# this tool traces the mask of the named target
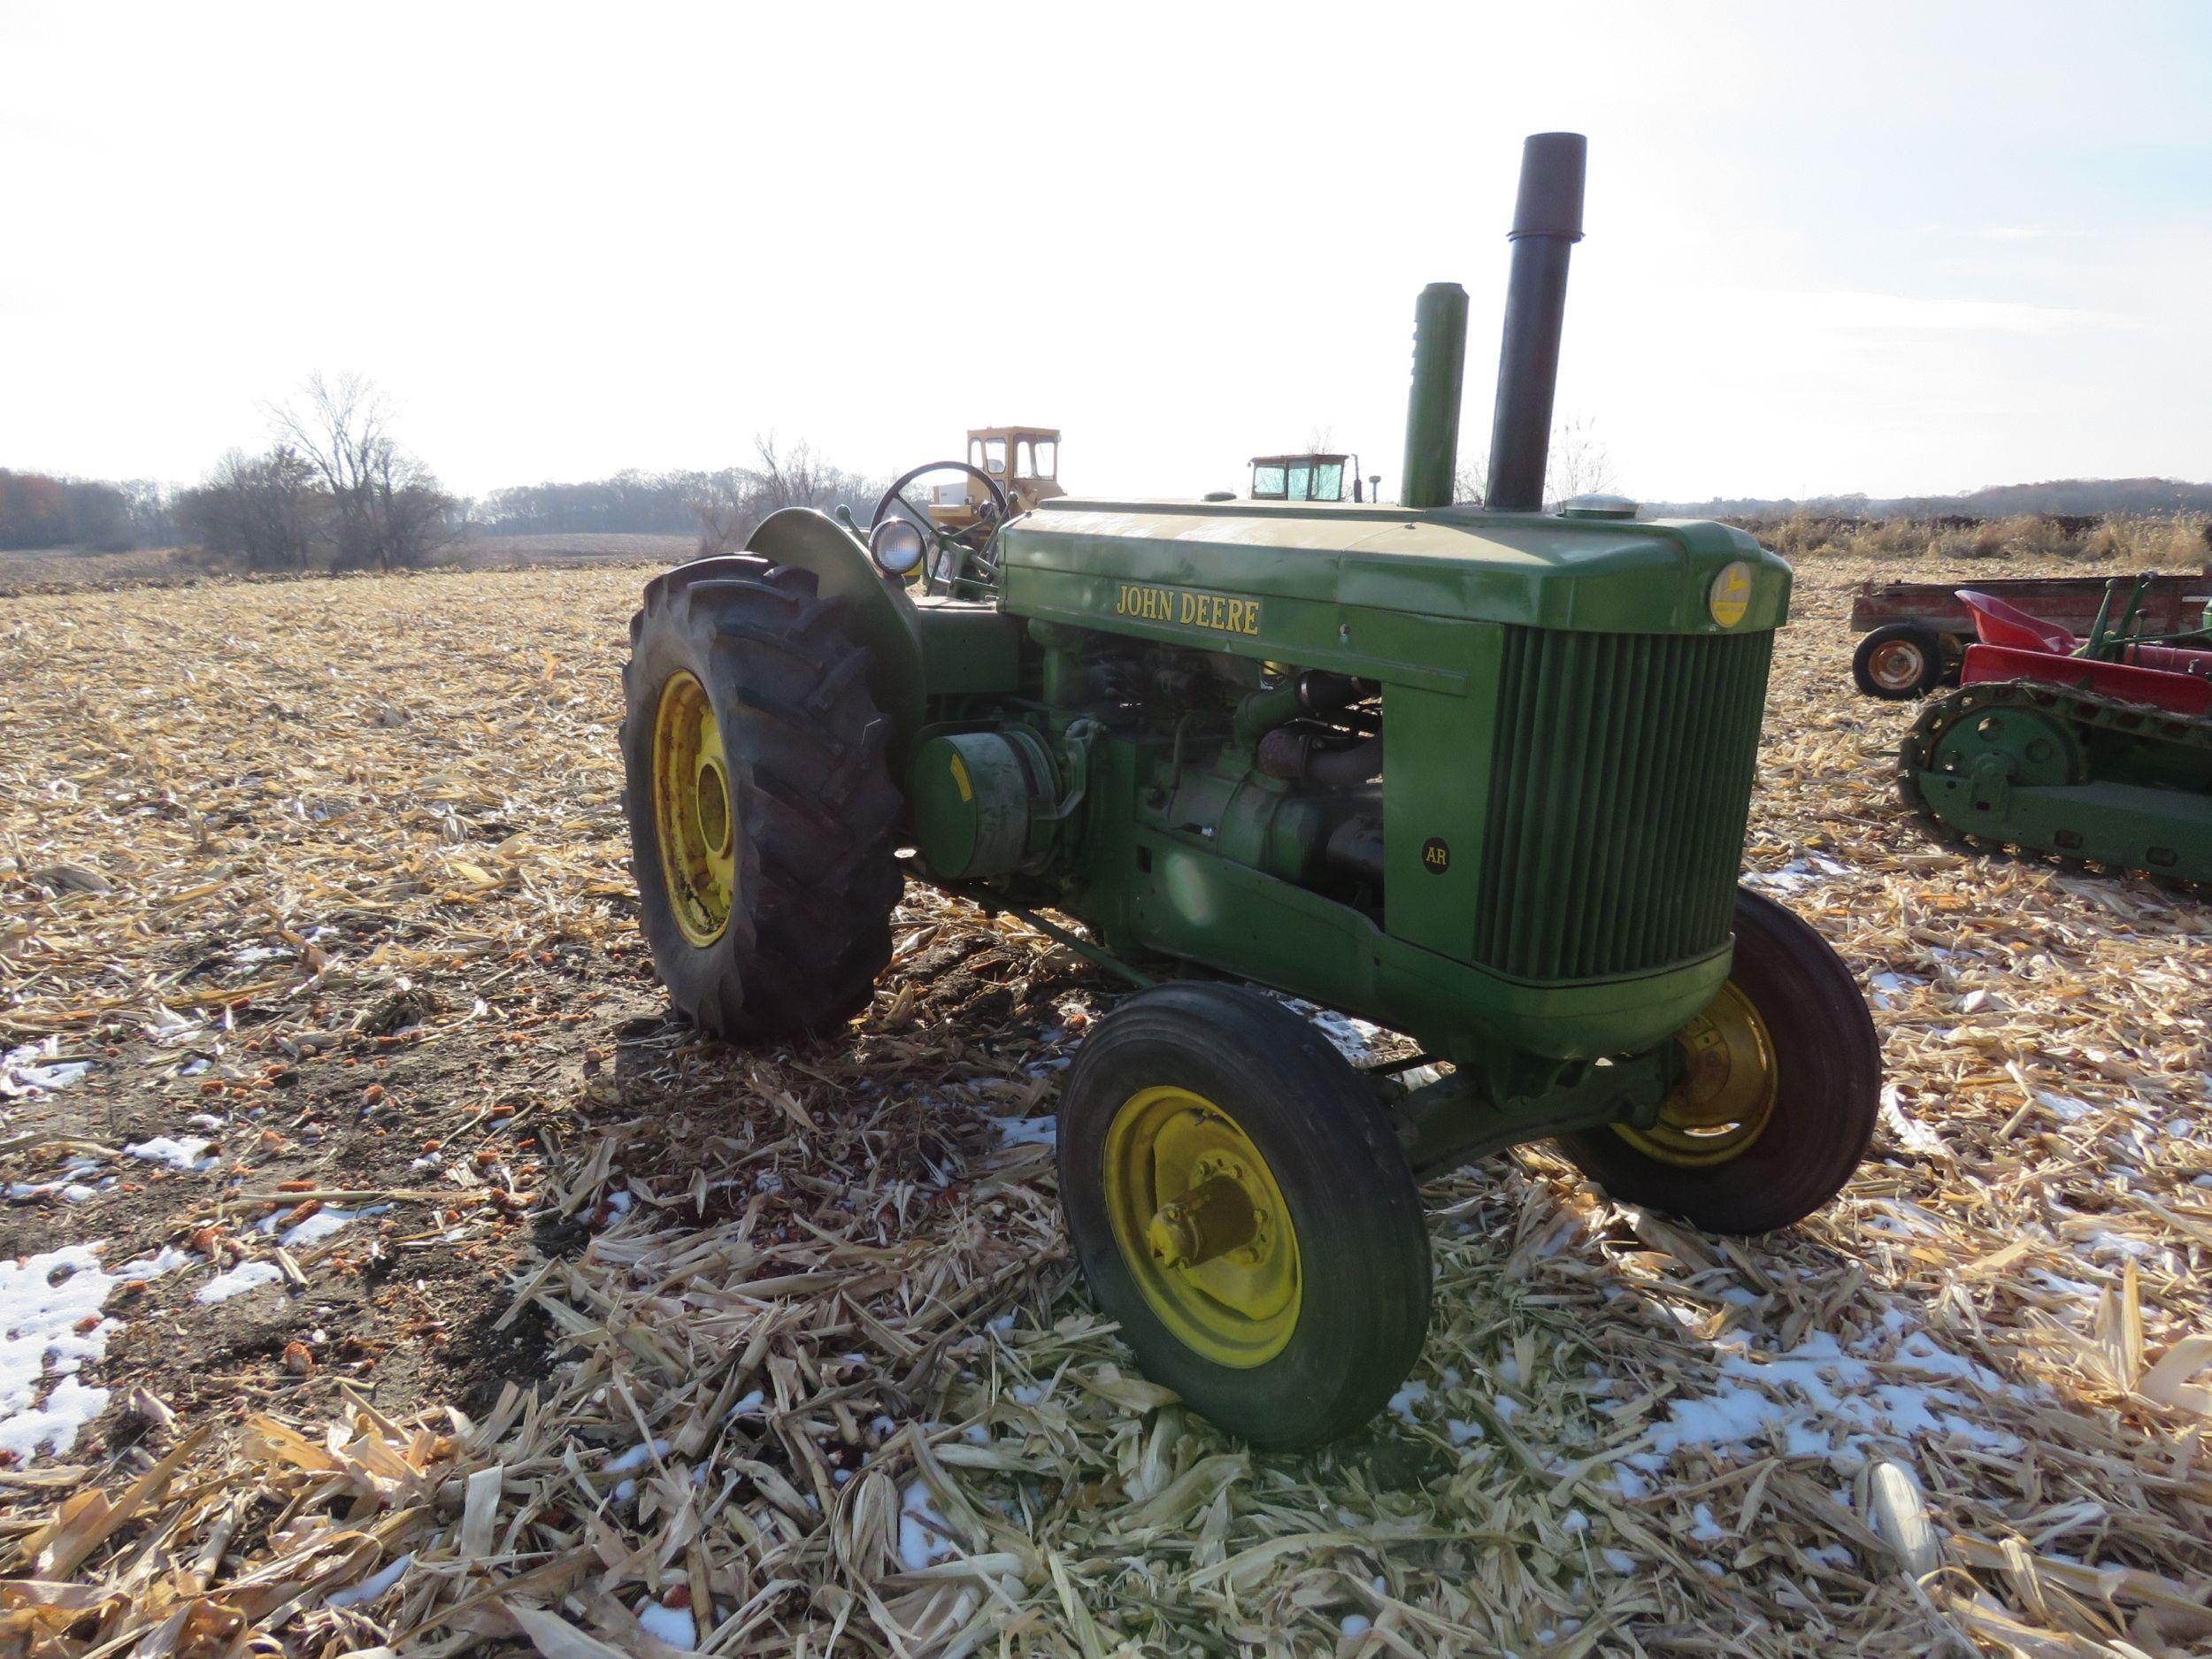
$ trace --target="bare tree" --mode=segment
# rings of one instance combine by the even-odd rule
[[[317,372],[303,387],[304,405],[288,404],[270,411],[280,443],[289,446],[311,466],[330,504],[334,565],[390,569],[419,564],[431,552],[451,539],[450,515],[456,504],[419,460],[400,449],[392,435],[388,401],[373,381],[349,373],[330,380]]]
[[[1618,485],[1607,446],[1595,435],[1594,419],[1574,417],[1555,428],[1549,449],[1547,478],[1555,503],[1563,503],[1582,495],[1614,494]]]
[[[313,466],[292,450],[279,444],[265,455],[250,457],[235,449],[226,455],[201,486],[183,493],[176,503],[176,515],[187,535],[207,551],[259,570],[304,568],[314,557],[326,512]]]
[[[772,513],[794,506],[827,511],[841,505],[856,511],[866,511],[881,493],[879,486],[822,461],[804,441],[785,449],[772,433],[755,435],[755,465],[708,475],[694,503],[701,524],[700,552],[703,555],[727,552],[741,547],[757,524]]]
[[[1555,429],[1548,453],[1546,480],[1555,506],[1580,495],[1613,493],[1618,487],[1609,452],[1594,433],[1594,420],[1578,417],[1569,419]],[[1487,495],[1487,454],[1482,449],[1462,454],[1455,473],[1454,501],[1462,503],[1480,503]]]

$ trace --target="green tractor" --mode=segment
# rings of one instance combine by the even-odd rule
[[[1782,1228],[1828,1202],[1863,1156],[1878,1110],[1879,1046],[1851,972],[1808,924],[1738,883],[1774,632],[1786,619],[1791,570],[1741,532],[1710,522],[1638,522],[1617,507],[1540,511],[1569,250],[1580,235],[1584,139],[1532,137],[1524,155],[1486,503],[1450,505],[1468,303],[1457,285],[1432,284],[1417,303],[1403,504],[1053,499],[1015,515],[979,472],[990,508],[950,546],[895,485],[867,529],[803,509],[765,518],[740,556],[698,559],[653,580],[633,626],[623,743],[645,933],[675,1004],[709,1033],[739,1042],[832,1032],[864,1009],[890,955],[890,916],[907,875],[1024,917],[1139,986],[1090,1031],[1064,1082],[1057,1124],[1059,1185],[1073,1249],[1094,1294],[1151,1375],[1256,1445],[1307,1447],[1352,1431],[1381,1408],[1419,1356],[1432,1277],[1417,1183],[1516,1144],[1550,1138],[1608,1194],[1731,1233]],[[1411,1038],[1425,1061],[1357,1068],[1281,1001],[1255,986],[1350,1012]]]

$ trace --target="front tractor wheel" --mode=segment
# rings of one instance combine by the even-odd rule
[[[1238,987],[1186,982],[1157,986],[1122,1002],[1083,1044],[1061,1096],[1058,1152],[1061,1193],[1073,1248],[1093,1292],[1150,1374],[1215,1423],[1259,1447],[1310,1447],[1349,1432],[1380,1409],[1417,1359],[1428,1317],[1431,1273],[1424,1217],[1408,1165],[1373,1095],[1334,1048],[1281,1003]]]
[[[1708,1231],[1749,1235],[1789,1225],[1825,1205],[1844,1186],[1867,1151],[1879,1110],[1880,1047],[1863,996],[1845,964],[1814,928],[1781,905],[1749,890],[1739,890],[1735,915],[1735,951],[1732,977],[1705,1011],[1679,1034],[1681,1076],[1650,1127],[1604,1126],[1560,1137],[1564,1153],[1612,1197],[1677,1213]]]
[[[866,651],[849,633],[843,602],[819,598],[812,573],[749,555],[695,560],[655,579],[632,623],[632,657],[625,668],[625,798],[645,932],[658,973],[679,1010],[711,1034],[738,1041],[799,1035],[836,1025],[864,1008],[890,952],[889,918],[902,887],[892,844],[902,806],[887,766],[889,726],[868,693]]]

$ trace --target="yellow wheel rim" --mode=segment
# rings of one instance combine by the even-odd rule
[[[1755,1007],[1731,980],[1705,1010],[1677,1036],[1686,1059],[1683,1077],[1663,1102],[1658,1121],[1647,1130],[1616,1125],[1616,1132],[1646,1155],[1673,1166],[1699,1167],[1724,1164],[1740,1156],[1755,1142],[1771,1117],[1777,1089],[1777,1067],[1771,1038]]]
[[[704,687],[693,674],[680,670],[663,687],[655,723],[652,772],[655,817],[665,893],[681,932],[695,946],[711,944],[726,928],[735,885],[734,825],[727,764],[718,726]]]
[[[1299,1248],[1286,1202],[1257,1147],[1229,1115],[1200,1094],[1166,1086],[1141,1092],[1124,1102],[1108,1129],[1104,1145],[1103,1193],[1118,1251],[1150,1309],[1183,1345],[1212,1363],[1240,1370],[1261,1365],[1282,1351],[1298,1323],[1302,1286]]]

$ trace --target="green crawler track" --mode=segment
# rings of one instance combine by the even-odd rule
[[[2212,890],[2212,724],[2042,681],[1970,684],[1925,703],[1901,749],[1898,784],[1903,804],[1935,838],[1948,842],[2041,853],[2065,861],[2095,862]]]

